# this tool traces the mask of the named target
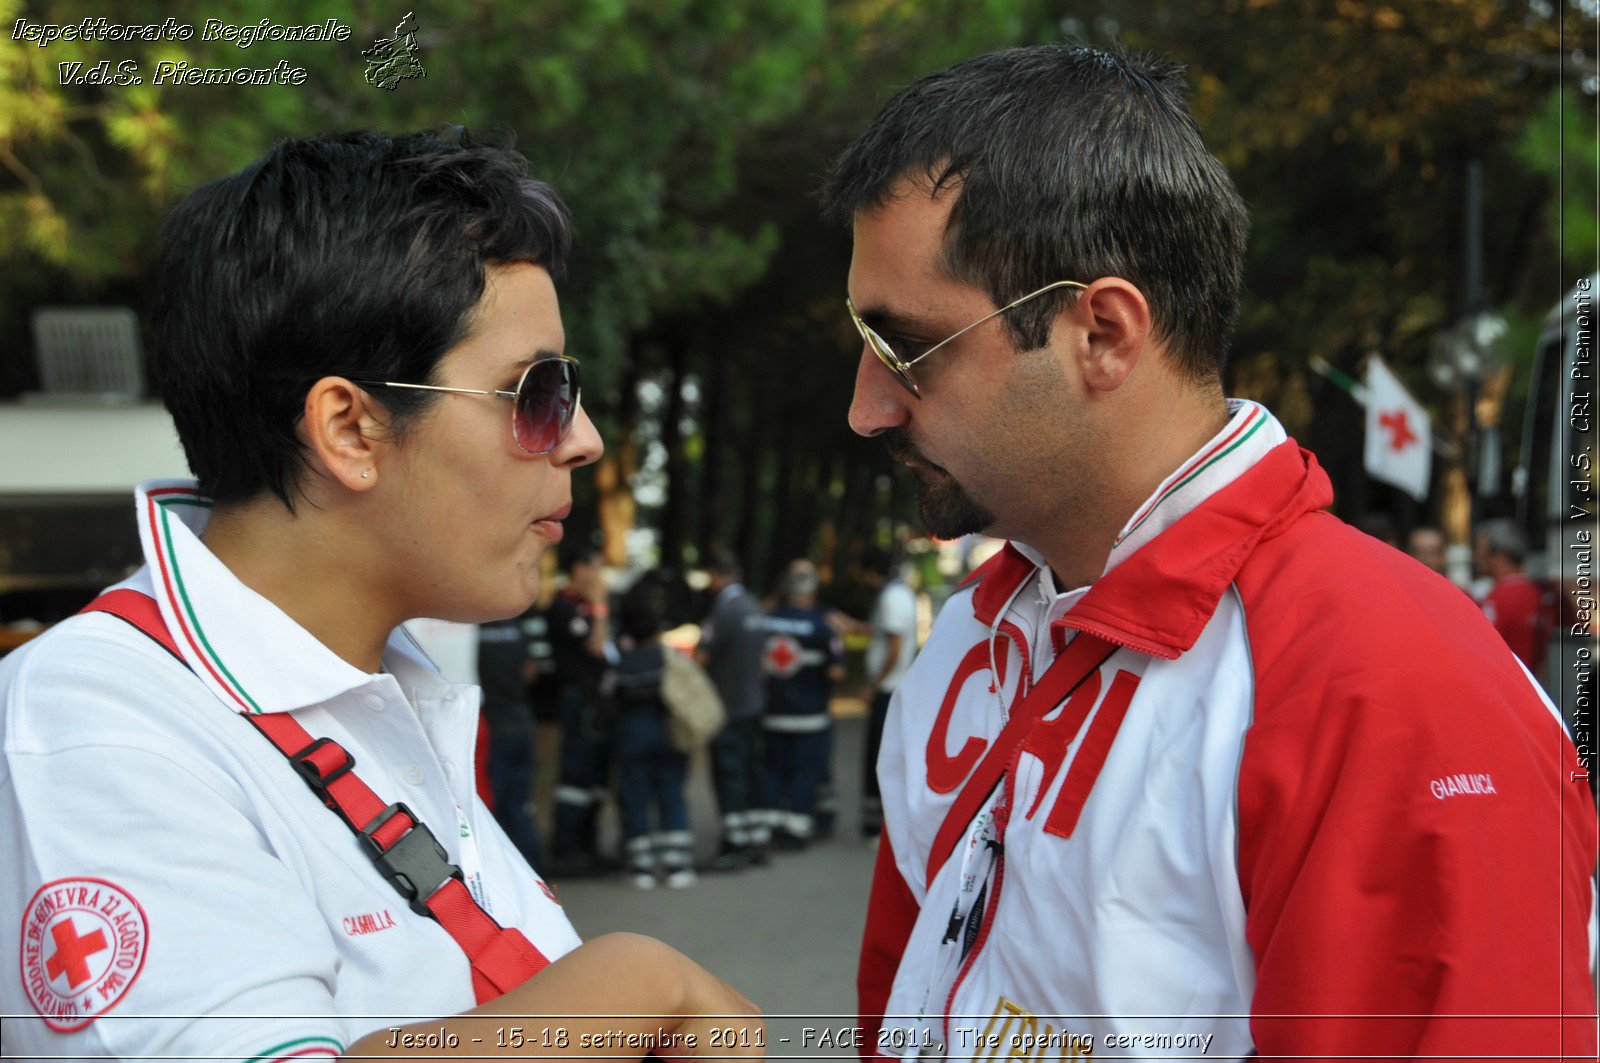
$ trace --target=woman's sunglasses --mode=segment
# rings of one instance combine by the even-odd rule
[[[564,442],[569,434],[579,405],[580,389],[578,361],[563,354],[537,359],[525,369],[514,390],[482,390],[385,381],[353,380],[362,387],[385,387],[423,390],[455,394],[492,395],[512,399],[512,434],[517,446],[528,454],[539,455],[550,453]]]

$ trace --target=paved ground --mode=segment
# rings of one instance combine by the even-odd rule
[[[854,1022],[854,973],[875,852],[856,835],[864,720],[854,716],[836,722],[834,761],[840,808],[837,835],[799,853],[774,854],[768,866],[725,875],[704,874],[692,889],[639,891],[618,880],[578,880],[558,884],[559,894],[579,932],[587,937],[625,929],[655,936],[681,950],[734,985],[762,1007],[768,1018],[771,1057],[855,1055],[848,1043],[831,1052],[822,1033]],[[690,782],[690,807],[700,858],[716,849],[716,816],[709,779],[703,764],[696,767]]]

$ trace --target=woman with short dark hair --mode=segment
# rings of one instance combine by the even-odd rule
[[[6,1050],[56,1056],[282,1059],[345,1054],[427,1056],[454,1046],[475,1055],[659,1054],[677,1058],[760,1050],[760,1019],[731,1020],[751,1031],[730,1047],[696,1035],[712,1016],[757,1014],[746,999],[673,949],[643,937],[613,934],[582,945],[551,890],[509,842],[473,792],[478,690],[448,683],[404,631],[413,616],[478,622],[520,614],[537,596],[540,557],[562,538],[574,471],[600,457],[602,443],[579,403],[578,363],[567,355],[555,286],[571,245],[566,207],[515,152],[455,136],[354,134],[281,142],[260,161],[191,194],[166,222],[155,333],[162,392],[198,482],[148,482],[136,496],[146,566],[95,604],[0,663],[0,951],[22,957],[22,975],[0,990],[6,1020]],[[576,1016],[508,1026],[502,1015]]]

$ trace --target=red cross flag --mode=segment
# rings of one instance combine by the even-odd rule
[[[1426,499],[1431,469],[1431,434],[1428,414],[1405,389],[1379,357],[1373,355],[1368,361],[1366,375],[1366,421],[1364,462],[1367,472],[1374,478],[1401,488],[1421,502]]]

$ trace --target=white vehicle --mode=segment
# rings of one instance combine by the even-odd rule
[[[1596,542],[1600,492],[1597,488],[1596,413],[1596,301],[1600,296],[1599,273],[1584,279],[1547,315],[1538,342],[1523,429],[1522,460],[1513,480],[1519,524],[1528,532],[1531,554],[1526,568],[1530,577],[1546,581],[1557,593],[1558,613],[1542,680],[1567,717],[1582,754],[1589,756],[1598,748],[1595,724],[1596,602]]]

